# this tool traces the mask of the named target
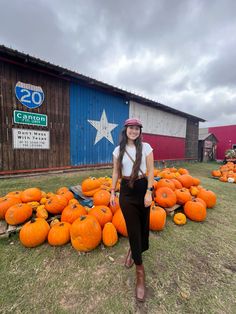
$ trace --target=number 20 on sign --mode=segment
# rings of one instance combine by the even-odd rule
[[[44,100],[44,93],[41,87],[21,82],[17,82],[16,86],[15,87],[15,93],[17,98],[22,104],[23,105],[30,109],[33,109],[38,107],[41,106]]]

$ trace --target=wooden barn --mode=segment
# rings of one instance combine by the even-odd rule
[[[199,155],[198,160],[201,162],[206,162],[216,160],[216,153],[218,140],[214,134],[210,133],[208,133],[208,129],[201,129],[203,128],[199,129],[199,136],[198,153]]]
[[[36,58],[0,45],[0,140],[0,175],[25,172],[33,172],[93,166],[109,165],[112,161],[112,152],[118,143],[119,135],[125,119],[129,117],[139,117],[143,123],[143,139],[154,147],[154,156],[156,161],[181,160],[198,160],[198,137],[199,121],[206,121],[200,118],[126,91]]]
[[[227,126],[219,126],[200,129],[200,132],[209,133],[213,134],[217,139],[218,140],[216,152],[216,159],[219,160],[223,161],[225,158],[225,152],[232,149],[236,150],[236,125],[229,125]]]

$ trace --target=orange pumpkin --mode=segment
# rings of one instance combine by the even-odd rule
[[[106,190],[100,190],[95,193],[94,192],[93,199],[93,203],[95,206],[99,205],[103,205],[108,206],[110,202],[110,193]]]
[[[70,230],[71,226],[69,223],[65,222],[61,222],[57,224],[54,224],[49,231],[48,236],[48,243],[53,246],[60,246],[65,244],[69,242],[70,240]]]
[[[47,202],[47,198],[46,197],[42,197],[39,203],[42,205],[43,205]]]
[[[66,187],[64,186],[62,187],[60,187],[56,192],[56,194],[59,194],[64,193],[70,190]]]
[[[224,175],[220,177],[219,176],[219,180],[222,182],[227,182],[228,181],[227,178],[228,180],[227,175]]]
[[[198,194],[199,190],[197,187],[198,186],[191,186],[189,189],[190,192],[192,196],[196,196]]]
[[[149,229],[153,231],[160,231],[164,229],[166,221],[166,214],[165,210],[161,207],[157,206],[154,205],[156,204],[152,204],[152,205],[150,208],[150,222]]]
[[[207,213],[206,209],[203,204],[202,205],[199,201],[193,200],[185,203],[184,208],[184,212],[186,216],[190,219],[194,221],[200,222],[205,220],[207,215]]]
[[[11,225],[15,225],[20,224],[24,222],[32,216],[32,211],[33,213],[32,207],[28,204],[19,203],[12,206],[6,211],[5,218],[6,222]]]
[[[200,198],[195,198],[194,200],[201,203],[205,208],[207,208],[206,204],[204,200]]]
[[[73,198],[69,200],[69,204],[79,204],[79,201],[75,198]]]
[[[127,229],[124,217],[122,212],[121,209],[118,209],[115,213],[113,217],[112,222],[118,232],[119,233],[124,236],[126,237],[128,236]]]
[[[217,177],[221,177],[221,175],[222,175],[220,170],[214,170],[211,172],[212,176]]]
[[[22,202],[27,203],[27,202],[38,201],[38,202],[40,201],[42,197],[42,193],[40,189],[38,188],[27,188],[29,189],[25,189],[22,193],[21,196]]]
[[[159,175],[160,171],[160,169],[154,168],[154,177],[157,177]]]
[[[33,202],[27,202],[28,205],[30,205],[33,211],[36,211],[37,207],[41,204],[40,203],[36,201],[31,201]]]
[[[174,179],[175,178],[175,174],[173,172],[169,171],[163,171],[162,176],[164,179]]]
[[[176,179],[174,179],[170,180],[174,183],[176,189],[181,189],[183,187],[181,183],[181,182]]]
[[[186,216],[182,213],[177,213],[176,215],[175,213],[173,220],[175,223],[175,224],[179,225],[183,225],[186,224],[187,218],[186,220]]]
[[[32,248],[37,246],[43,243],[47,238],[48,233],[50,228],[46,220],[42,218],[35,218],[37,219],[33,219],[25,224],[24,225],[21,229],[19,235],[20,242],[26,247]]]
[[[189,171],[187,169],[183,168],[179,168],[178,171],[178,173],[182,175],[185,174],[189,174]]]
[[[194,183],[193,177],[191,175],[187,174],[182,174],[184,175],[179,176],[177,179],[181,182],[182,186],[186,188],[190,188]]]
[[[71,240],[72,245],[76,250],[83,251],[85,252],[90,251],[97,247],[101,241],[102,237],[102,231],[101,227],[96,218],[90,215],[83,215],[74,221],[72,225],[70,230]]]
[[[200,179],[199,179],[195,177],[193,177],[193,186],[199,186],[201,182]]]
[[[115,227],[111,222],[107,222],[104,226],[103,230],[102,231],[102,238],[104,245],[108,246],[109,247],[114,246],[118,241],[118,236],[117,231]]]
[[[89,196],[89,197],[93,196],[95,192],[96,192],[100,189],[101,185],[101,183],[98,179],[91,177],[84,180],[83,181],[81,185],[82,192],[85,196]]]
[[[179,189],[175,190],[175,192],[177,199],[176,203],[182,205],[184,204],[188,201],[192,199],[192,197],[188,189],[186,188],[181,188],[183,189]]]
[[[110,208],[106,206],[100,205],[99,206],[95,206],[90,210],[88,214],[94,216],[98,221],[102,228],[103,228],[106,223],[112,221],[112,212]]]
[[[61,216],[61,221],[63,222],[67,222],[71,224],[82,215],[86,215],[87,214],[86,210],[83,206],[78,203],[73,203],[75,204],[70,204],[63,209]]]
[[[204,189],[201,189],[197,195],[197,197],[203,199],[205,201],[207,208],[211,208],[215,206],[216,202],[216,195],[213,191]]]
[[[58,188],[57,193],[58,195],[62,195],[69,201],[74,198],[74,195],[71,191],[70,192],[68,188],[64,187],[63,187],[59,189]]]
[[[16,197],[21,199],[21,197],[22,191],[13,191],[9,192],[6,196],[7,197]]]
[[[67,206],[68,202],[68,200],[62,195],[54,195],[50,197],[45,204],[45,207],[48,212],[52,214],[58,214],[62,213],[63,209]]]
[[[176,203],[177,199],[176,195],[174,191],[168,187],[161,187],[155,191],[155,198],[154,198],[156,203],[162,207],[166,208],[174,206]]]
[[[21,199],[16,197],[2,197],[4,198],[0,198],[0,219],[5,219],[5,216],[7,209],[16,204],[21,203]]]
[[[164,179],[161,179],[157,182],[156,187],[157,191],[160,187],[168,187],[173,190],[175,190],[175,185],[173,181],[168,179],[162,178]]]
[[[112,178],[108,177],[104,176],[106,177],[99,177],[98,180],[100,181],[101,185],[102,186],[111,187],[112,182]]]
[[[41,205],[37,207],[36,212],[36,217],[41,218],[47,219],[48,218],[48,214],[47,210],[46,210],[44,205]]]

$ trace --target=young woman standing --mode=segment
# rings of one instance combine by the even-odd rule
[[[153,150],[149,144],[142,142],[142,124],[140,120],[135,118],[130,118],[125,121],[124,127],[121,133],[120,141],[120,145],[116,147],[113,153],[113,164],[112,187],[116,186],[118,178],[121,178],[120,194],[119,199],[121,209],[126,223],[130,247],[127,254],[125,262],[125,266],[129,268],[135,263],[136,267],[136,299],[140,301],[145,301],[145,276],[142,258],[142,252],[148,250],[149,246],[149,223],[150,207],[152,200],[153,181],[154,179],[153,172],[154,168],[153,155]],[[112,188],[110,201],[113,205],[115,200],[114,188]]]

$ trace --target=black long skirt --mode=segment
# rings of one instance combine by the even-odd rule
[[[119,200],[121,209],[126,223],[129,241],[133,259],[136,265],[142,265],[142,252],[148,250],[149,246],[149,227],[150,207],[144,207],[144,197],[146,193],[147,187],[147,178],[143,178],[135,181],[133,189],[128,186],[128,180],[124,179],[121,180],[120,195]]]

